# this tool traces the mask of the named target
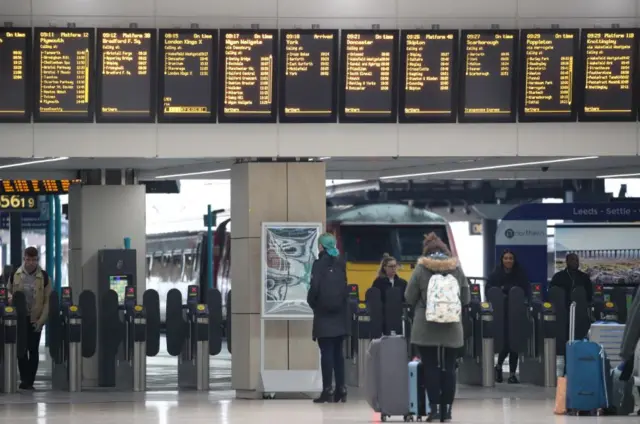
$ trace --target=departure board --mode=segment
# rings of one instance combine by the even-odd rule
[[[0,28],[0,122],[30,122],[30,110],[29,89],[31,38],[31,29],[9,28]]]
[[[216,122],[216,111],[215,88],[217,68],[216,60],[217,46],[217,30],[161,30],[159,36],[160,49],[158,117],[159,122]]]
[[[566,121],[575,121],[577,108],[575,106],[575,76],[578,63],[579,35],[577,30],[537,29],[533,30],[522,30],[521,35],[520,76],[519,120],[523,122]]]
[[[281,122],[336,122],[337,118],[338,41],[339,36],[337,30],[284,30],[281,32],[280,49],[279,118]]]
[[[397,122],[397,93],[396,78],[399,32],[394,30],[346,30],[341,32],[341,66],[342,84],[339,110],[341,122]]]
[[[35,87],[36,93],[34,113],[34,122],[93,122],[93,93],[92,89],[94,29],[63,28],[40,28],[35,30]]]
[[[442,30],[425,31],[420,29],[413,31],[403,31],[401,35],[400,64],[399,115],[400,122],[456,122],[456,63],[458,40],[458,31]]]
[[[462,31],[461,55],[462,59],[460,90],[459,117],[460,122],[514,122],[516,117],[516,57],[518,46],[518,32],[510,30],[479,30],[477,31]]]
[[[0,188],[0,194],[12,193],[27,194],[65,194],[69,192],[69,188],[71,184],[81,183],[81,180],[5,180],[7,179],[1,181]]]
[[[96,122],[154,122],[156,106],[154,101],[155,97],[154,71],[155,63],[156,31],[149,29],[98,29],[97,93]]]
[[[276,122],[277,117],[276,88],[276,72],[278,43],[277,38],[278,30],[221,30],[220,73],[220,87],[218,99],[218,118],[220,122]]]
[[[636,66],[638,46],[636,30],[630,29],[582,30],[581,50],[583,57],[582,101],[579,112],[579,119],[585,121],[632,121],[636,119],[637,113],[637,99],[634,87],[634,75]]]

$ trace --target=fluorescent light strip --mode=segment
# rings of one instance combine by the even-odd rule
[[[56,158],[40,159],[23,162],[15,163],[10,164],[0,165],[0,169],[5,169],[18,167],[45,163],[55,162],[67,160],[70,158],[68,157],[58,157]]]
[[[447,170],[422,173],[409,174],[389,176],[384,176],[379,178],[380,180],[399,179],[428,176],[474,172],[481,171],[503,169],[525,166],[532,166],[559,163],[578,161],[597,159],[599,156],[590,156],[586,157],[567,158],[538,161],[517,163],[480,167]]]
[[[619,174],[609,175],[597,176],[596,178],[600,179],[615,178],[635,177],[636,177],[640,176],[640,173],[629,173],[627,174]]]
[[[220,173],[231,171],[229,170],[231,169],[220,169],[216,170],[213,170],[196,172],[188,173],[174,174],[168,175],[156,176],[155,179],[164,179],[182,177],[213,174]]]

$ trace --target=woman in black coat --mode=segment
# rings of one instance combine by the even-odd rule
[[[319,237],[319,258],[313,263],[310,287],[308,293],[307,302],[314,312],[313,327],[313,339],[317,341],[320,350],[323,387],[321,396],[313,401],[316,403],[335,402],[346,402],[347,392],[345,382],[345,373],[343,351],[343,338],[349,334],[349,317],[348,294],[345,263],[340,259],[335,237],[328,232]],[[336,390],[331,389],[335,374]]]
[[[387,290],[394,288],[400,289],[404,302],[404,296],[407,286],[407,281],[397,275],[398,264],[395,258],[386,253],[383,256],[377,276],[372,285],[373,288],[377,288],[380,292],[383,309],[383,330],[384,334],[389,334],[389,330],[387,327],[387,320],[384,315],[385,311],[386,297]]]
[[[511,251],[507,249],[503,253],[499,264],[489,277],[485,290],[485,297],[491,288],[496,287],[501,288],[506,297],[505,300],[505,308],[504,327],[505,331],[504,342],[504,348],[499,354],[498,361],[495,371],[495,375],[496,382],[503,383],[502,367],[507,356],[509,357],[509,366],[510,376],[508,380],[508,384],[515,384],[519,383],[516,374],[518,363],[518,353],[513,351],[509,345],[509,339],[508,300],[510,290],[514,287],[518,287],[522,288],[527,299],[531,299],[531,288],[525,270],[518,263],[515,254]]]

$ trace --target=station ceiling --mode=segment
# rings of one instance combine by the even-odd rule
[[[327,179],[382,179],[392,181],[417,180],[530,179],[584,179],[619,176],[640,176],[640,156],[545,157],[458,157],[401,158],[344,158],[338,157],[306,159],[302,160],[323,160],[327,167]],[[236,159],[202,159],[74,158],[46,161],[50,158],[1,158],[0,163],[0,179],[19,179],[74,178],[78,169],[117,169],[122,168],[138,170],[139,178],[143,180],[154,179],[227,179],[231,176],[228,170]]]

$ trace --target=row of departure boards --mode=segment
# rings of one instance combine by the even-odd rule
[[[337,122],[424,122],[453,122],[576,121],[636,121],[638,105],[635,86],[639,32],[633,29],[603,29],[573,30],[555,29],[509,30],[341,30],[159,30],[142,29],[20,28],[0,28],[0,122],[49,122],[94,122],[118,122],[168,122]]]

